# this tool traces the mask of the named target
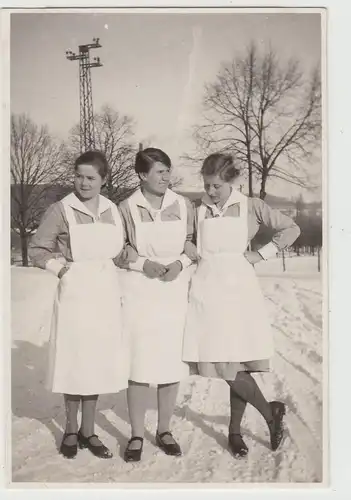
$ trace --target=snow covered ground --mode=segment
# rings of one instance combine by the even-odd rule
[[[151,389],[143,458],[139,464],[125,464],[121,456],[129,435],[129,428],[125,392],[100,398],[97,416],[97,433],[116,454],[112,460],[103,461],[93,457],[88,450],[80,451],[75,461],[67,461],[57,453],[64,424],[64,412],[61,396],[46,392],[43,384],[46,362],[49,321],[56,279],[43,271],[31,268],[12,267],[12,412],[12,482],[79,483],[191,483],[299,483],[317,483],[322,481],[323,450],[322,435],[322,359],[323,353],[322,330],[322,281],[317,269],[317,259],[312,257],[296,257],[289,260],[286,273],[281,273],[281,259],[261,264],[257,269],[271,315],[275,335],[276,349],[272,373],[255,376],[268,399],[281,399],[287,404],[286,437],[282,446],[275,454],[269,449],[268,434],[264,421],[252,407],[248,407],[243,424],[244,439],[251,450],[246,460],[234,460],[227,450],[227,428],[229,419],[228,388],[223,381],[191,377],[181,385],[176,412],[173,421],[173,430],[182,447],[184,454],[182,458],[166,457],[154,444],[156,420],[156,405],[155,390]]]

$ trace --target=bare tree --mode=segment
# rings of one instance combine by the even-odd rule
[[[28,266],[28,239],[31,233],[36,229],[40,216],[47,205],[46,201],[53,186],[64,183],[67,179],[67,170],[62,165],[63,145],[55,143],[46,126],[38,127],[27,115],[11,115],[11,228],[20,235],[21,244],[22,262],[23,266]]]
[[[303,215],[306,208],[306,204],[302,194],[300,194],[296,199],[295,203],[296,213],[296,217],[298,217],[301,215]]]
[[[314,69],[309,78],[305,78],[298,62],[293,59],[282,65],[273,50],[260,54],[256,45],[252,43],[243,58],[234,58],[232,62],[222,64],[215,82],[206,85],[203,103],[203,121],[195,127],[194,133],[197,149],[195,156],[187,155],[187,159],[192,161],[201,160],[213,151],[231,152],[247,174],[249,186],[249,196],[253,196],[253,182],[256,178],[260,184],[260,198],[265,199],[267,180],[274,177],[299,185],[306,185],[308,174],[308,162],[312,156],[320,137],[321,125],[321,90],[319,69]]]
[[[169,188],[177,191],[181,190],[184,180],[182,176],[178,174],[174,173],[172,173],[170,182],[169,187]]]
[[[134,171],[134,159],[138,148],[136,143],[134,143],[133,122],[131,118],[127,116],[121,115],[116,111],[106,105],[102,111],[94,116],[95,137],[96,147],[105,154],[110,166],[110,171],[105,188],[107,196],[113,201],[117,202],[128,196],[138,185],[139,181]],[[66,162],[72,164],[75,157],[79,155],[80,150],[79,127],[77,124],[72,130],[70,136],[70,140],[67,146],[67,151]]]

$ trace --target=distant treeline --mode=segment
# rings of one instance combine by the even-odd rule
[[[302,248],[308,249],[313,255],[317,247],[322,247],[322,217],[318,215],[305,215],[301,214],[294,218],[301,231],[300,235],[293,245],[294,251],[299,255],[301,247]],[[273,231],[268,228],[261,227],[257,234],[252,242],[252,248],[256,249],[268,243],[271,239],[273,235]]]
[[[314,248],[322,246],[322,217],[319,215],[307,215],[300,213],[294,218],[301,230],[301,234],[293,246],[295,251],[298,253],[301,247],[310,247],[313,254]],[[65,186],[61,185],[53,185],[45,189],[45,196],[40,199],[40,206],[37,211],[37,224],[39,225],[40,219],[46,209],[52,204],[60,200],[73,189],[70,185]],[[252,242],[252,248],[258,248],[271,240],[273,233],[269,228],[262,227]],[[278,208],[282,204],[284,209],[289,202],[285,199],[267,195],[266,202],[274,208]],[[176,191],[194,201],[202,196],[202,192],[182,192],[178,190]],[[130,190],[125,190],[121,189],[117,195],[120,201],[130,194]],[[12,200],[16,193],[16,189],[20,189],[20,186],[11,185]],[[12,240],[15,247],[17,247],[17,239],[15,236]],[[35,191],[42,189],[40,186],[34,188],[33,196],[35,196]],[[12,203],[12,210],[16,210],[16,205]],[[106,196],[107,192],[101,192]]]

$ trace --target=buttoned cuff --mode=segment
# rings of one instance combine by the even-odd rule
[[[143,257],[138,257],[137,261],[135,262],[130,262],[129,265],[129,269],[136,271],[143,272],[143,269],[145,262],[147,259]]]
[[[45,265],[45,269],[50,272],[56,276],[58,276],[59,272],[66,266],[63,264],[58,260],[54,258],[49,260],[48,260]]]
[[[275,257],[279,250],[275,244],[271,242],[269,243],[258,250],[258,252],[264,260],[267,260],[272,257]]]
[[[183,253],[178,260],[182,263],[183,269],[188,268],[193,263],[191,259],[184,253]]]

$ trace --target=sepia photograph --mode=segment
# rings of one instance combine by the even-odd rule
[[[256,485],[324,487],[328,477],[327,331],[324,311],[327,249],[325,234],[326,198],[324,194],[326,169],[324,149],[326,22],[324,9],[165,8],[161,9],[48,9],[10,12],[10,105],[9,148],[11,239],[11,386],[10,481],[12,486],[93,484],[121,487],[169,485],[190,487]]]

